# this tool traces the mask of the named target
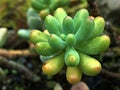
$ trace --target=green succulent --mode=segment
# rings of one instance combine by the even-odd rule
[[[25,39],[29,39],[29,35],[32,30],[35,29],[41,30],[42,29],[42,25],[43,25],[42,21],[39,15],[36,11],[37,10],[32,9],[34,8],[29,8],[26,15],[27,17],[27,21],[28,29],[19,29],[17,34],[19,35],[17,36],[21,36],[20,37]]]
[[[27,12],[27,16],[26,14],[27,17],[27,21],[28,29],[24,29],[24,28],[18,30],[18,33],[17,33],[19,37],[26,39],[29,39],[29,35],[30,33],[33,29],[42,30],[43,26],[43,21],[46,16],[52,12],[58,7],[67,5],[69,4],[69,0],[30,0],[31,6],[33,6],[29,8]]]
[[[41,18],[45,18],[46,15],[50,14],[50,12],[55,10],[56,8],[67,5],[69,4],[70,0],[31,0],[31,6],[39,12],[40,12],[40,14]]]
[[[58,73],[63,67],[65,65],[67,66],[66,75],[66,77],[69,83],[74,84],[80,81],[82,76],[82,73],[89,76],[93,76],[98,74],[101,70],[101,65],[99,61],[88,55],[96,55],[102,53],[109,47],[110,43],[110,38],[106,35],[102,35],[104,29],[105,23],[104,19],[101,17],[100,16],[96,17],[89,16],[89,11],[88,13],[87,9],[82,9],[77,12],[73,18],[67,15],[66,11],[64,9],[60,8],[59,8],[55,11],[54,16],[49,15],[47,16],[46,16],[45,20],[44,24],[45,23],[46,30],[42,32],[42,31],[37,30],[33,30],[30,34],[30,41],[35,45],[35,49],[41,56],[41,58],[44,64],[43,63],[42,69],[45,74],[52,76]]]
[[[32,29],[38,29],[38,30],[42,28],[42,21],[39,15],[33,8],[29,8],[27,12],[27,23],[29,28]]]

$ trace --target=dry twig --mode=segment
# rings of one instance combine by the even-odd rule
[[[102,72],[101,72],[104,76],[112,78],[116,78],[116,79],[120,80],[120,73],[117,73],[109,71],[105,69],[102,69]]]
[[[95,17],[99,15],[99,10],[96,0],[87,0],[89,5],[91,15]]]
[[[0,66],[4,66],[4,67],[16,70],[24,76],[24,78],[31,80],[35,82],[39,81],[40,79],[40,77],[35,74],[28,69],[24,66],[13,61],[9,60],[8,60],[5,58],[1,56],[0,57]]]
[[[0,49],[0,56],[3,56],[7,58],[19,57],[23,56],[21,57],[36,57],[37,55],[34,50],[27,50],[29,49],[23,50],[12,50]]]

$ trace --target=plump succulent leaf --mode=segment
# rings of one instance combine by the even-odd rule
[[[97,60],[89,56],[82,53],[79,53],[79,54],[81,58],[81,62],[79,63],[79,67],[84,74],[90,76],[94,76],[98,74],[99,73],[100,73],[102,67],[101,66],[100,62]]]
[[[65,41],[64,41],[58,36],[54,34],[51,34],[50,38],[49,39],[49,43],[51,47],[56,49],[59,50],[63,49],[67,46],[66,45]]]
[[[31,4],[31,6],[37,10],[41,10],[46,8],[47,7],[44,3],[43,4],[41,0],[30,0]]]
[[[59,0],[51,0],[51,3],[49,7],[51,10],[55,10],[58,6],[58,3],[61,1]]]
[[[35,49],[37,53],[42,55],[45,56],[49,56],[54,54],[58,52],[59,51],[55,49],[50,46],[48,42],[39,42],[35,44]]]
[[[48,8],[46,9],[41,10],[39,14],[42,19],[44,20],[47,15],[50,14],[50,10]]]
[[[38,43],[39,42],[48,42],[49,35],[42,32],[38,30],[33,30],[30,34],[30,41],[34,44]]]
[[[42,28],[42,22],[40,17],[34,17],[32,16],[27,19],[27,23],[30,29],[36,29],[41,30]]]
[[[29,28],[34,29],[39,29],[39,31],[42,27],[42,21],[39,15],[33,8],[29,8],[27,12],[27,26],[28,24]]]
[[[73,21],[74,19],[74,22],[75,28],[73,32],[76,33],[79,29],[80,28],[82,23],[89,17],[89,11],[88,13],[87,9],[82,9],[78,11],[75,15]]]
[[[63,52],[59,54],[54,57],[53,57],[49,59],[44,63],[42,67],[43,73],[48,74],[46,75],[52,76],[58,73],[59,72],[60,72],[64,65],[64,53]]]
[[[84,40],[88,40],[92,34],[94,29],[94,22],[93,18],[90,17],[84,21],[81,25],[81,26],[78,31],[77,31],[75,35],[77,42],[84,41]]]
[[[103,31],[105,26],[105,22],[103,18],[99,16],[95,18],[94,21],[95,25],[92,36],[90,37],[93,38],[99,36],[101,34],[102,34]]]
[[[49,35],[50,37],[51,34],[47,31],[49,30],[44,30],[43,33]]]
[[[64,34],[60,34],[60,36],[59,37],[63,40],[65,41],[66,39],[66,35]]]
[[[76,50],[72,47],[67,47],[65,54],[65,63],[66,65],[71,67],[75,67],[80,63],[80,59],[79,55]]]
[[[99,54],[103,52],[109,47],[110,43],[110,38],[106,35],[102,35],[104,36],[101,36],[91,39],[87,41],[81,42],[83,43],[78,43],[76,46],[77,49],[82,52],[87,54],[94,55]]]
[[[60,24],[56,18],[50,15],[48,15],[45,20],[45,25],[47,29],[49,32],[49,33],[54,34],[60,35],[62,33],[62,29],[60,25]]]
[[[68,34],[66,37],[66,42],[67,46],[71,47],[75,45],[76,43],[76,39],[74,34]]]
[[[62,25],[63,20],[67,15],[66,11],[62,8],[57,8],[54,13],[54,17],[58,20],[61,25]]]
[[[67,81],[72,84],[76,84],[76,83],[80,82],[80,81],[82,77],[82,73],[79,67],[67,67],[66,74]]]
[[[35,9],[31,8],[29,8],[27,12],[27,18],[32,17],[30,16],[39,17],[38,14]]]
[[[28,29],[19,29],[17,33],[18,36],[25,39],[29,39],[31,37],[29,37],[32,30]]]
[[[54,10],[58,7],[68,5],[69,4],[69,0],[51,0],[51,3],[49,8],[52,10]]]
[[[70,16],[66,16],[63,20],[62,26],[63,30],[63,33],[67,35],[68,34],[73,32],[74,28],[74,24],[73,20]]]

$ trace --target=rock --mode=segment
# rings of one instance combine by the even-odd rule
[[[80,83],[79,81],[79,83],[72,86],[71,89],[72,90],[90,90],[87,85],[86,83],[81,81]]]

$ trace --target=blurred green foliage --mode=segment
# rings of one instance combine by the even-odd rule
[[[15,30],[17,30],[21,28],[28,28],[27,22],[25,21],[27,21],[26,14],[29,7],[31,7],[30,2],[30,0],[0,0],[0,27],[4,27],[11,28]],[[81,1],[77,0],[79,1],[75,0],[75,1],[73,0],[72,3],[71,5],[73,6],[72,4],[75,4],[75,2],[79,3],[81,3],[77,5],[79,6],[74,5],[76,6],[74,9],[74,7],[70,9],[66,9],[68,10],[68,12],[72,13],[70,12],[74,12],[75,9],[79,8],[86,7],[87,3],[86,5],[86,0],[79,0]]]
[[[29,0],[0,0],[0,27],[7,27],[8,28],[17,29],[22,27],[26,27],[27,23],[26,25],[26,12],[30,5]]]

